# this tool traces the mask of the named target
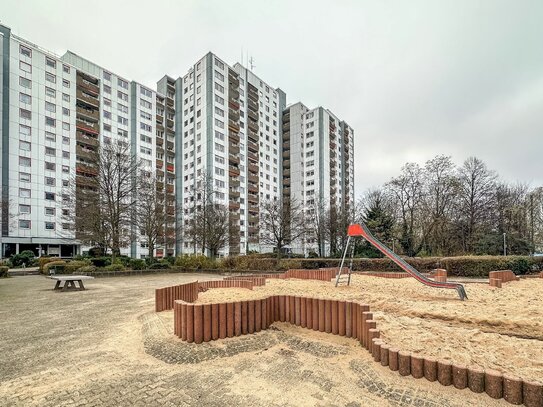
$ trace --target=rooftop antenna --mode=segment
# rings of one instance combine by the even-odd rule
[[[253,71],[253,68],[257,66],[255,65],[254,64],[254,60],[252,56],[249,58],[250,70]]]

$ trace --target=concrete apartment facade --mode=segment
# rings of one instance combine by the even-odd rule
[[[228,208],[231,231],[229,242],[219,255],[245,254],[250,250],[261,252],[273,251],[273,247],[263,244],[259,227],[263,202],[284,198],[295,199],[310,207],[317,197],[330,205],[348,206],[354,201],[353,178],[353,129],[324,108],[309,109],[299,102],[286,108],[286,94],[279,88],[271,86],[239,63],[231,66],[210,52],[193,65],[185,75],[175,78],[166,75],[158,81],[156,91],[113,72],[69,51],[60,57],[12,34],[8,27],[0,25],[0,52],[2,59],[0,74],[0,111],[2,202],[2,258],[29,249],[40,255],[70,257],[86,250],[66,223],[71,205],[65,189],[75,180],[76,186],[84,188],[98,173],[91,157],[103,144],[126,143],[147,172],[157,177],[157,193],[163,197],[167,218],[163,236],[154,253],[156,257],[201,252],[188,233],[191,211],[198,199],[199,182],[205,175],[213,186],[214,200]],[[138,258],[149,256],[145,241],[133,225],[131,242],[121,253]],[[305,240],[296,245],[296,252],[307,253],[313,242]]]
[[[354,140],[354,131],[345,121],[341,120],[329,110],[321,107],[310,109],[300,102],[287,106],[283,113],[282,141],[283,153],[283,198],[302,205],[309,218],[309,211],[320,210],[329,210],[332,206],[339,210],[352,211],[354,199],[354,160],[353,156]],[[292,243],[293,252],[308,254],[310,250],[317,252],[317,243],[312,237],[306,236]]]

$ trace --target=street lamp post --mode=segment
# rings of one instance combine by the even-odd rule
[[[506,234],[504,231],[503,236],[503,255],[505,256],[507,255],[506,248]]]

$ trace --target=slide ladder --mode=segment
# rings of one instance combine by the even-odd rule
[[[342,272],[342,268],[347,252],[350,241],[352,237],[362,237],[402,269],[423,284],[433,287],[438,288],[456,289],[461,300],[468,299],[463,284],[448,282],[438,282],[428,278],[423,275],[399,256],[393,252],[376,238],[372,234],[365,224],[361,223],[362,224],[353,224],[348,227],[348,239],[343,258],[336,280],[336,287],[340,280]],[[351,266],[349,270],[349,276],[348,280],[350,283],[350,275],[352,268],[352,257],[351,260]]]

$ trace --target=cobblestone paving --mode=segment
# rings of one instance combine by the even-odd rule
[[[252,335],[200,345],[185,344],[172,336],[172,312],[154,313],[154,288],[211,277],[200,275],[157,275],[95,279],[86,285],[89,289],[83,292],[52,292],[53,282],[39,276],[16,277],[0,280],[0,406],[275,406],[422,406],[505,405],[503,401],[496,402],[483,395],[476,395],[409,378],[404,378],[375,363],[354,341],[278,323],[268,330]]]

